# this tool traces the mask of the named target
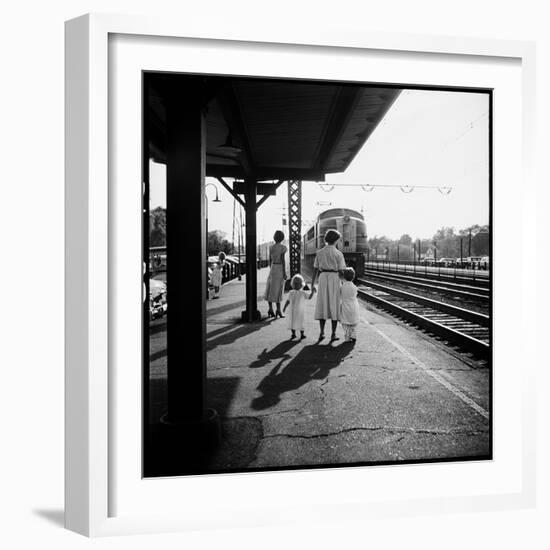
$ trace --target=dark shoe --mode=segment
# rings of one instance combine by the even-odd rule
[[[296,338],[296,335],[294,331],[292,331],[291,334],[291,340]]]
[[[275,315],[273,311],[274,310],[268,310],[267,315],[269,317],[275,317]]]
[[[340,339],[339,336],[338,338],[334,332],[331,336],[330,342],[335,341]]]
[[[277,310],[275,315],[276,319],[278,317],[282,318],[286,317],[282,314],[282,312],[278,310],[278,312]]]
[[[324,333],[320,333],[318,340],[318,341],[322,341],[325,338]]]
[[[301,334],[300,339],[305,339],[306,337],[306,336],[302,331]]]

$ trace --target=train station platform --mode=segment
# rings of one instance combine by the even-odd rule
[[[388,462],[431,459],[486,458],[490,457],[489,371],[446,347],[441,343],[370,305],[361,302],[361,321],[356,344],[344,343],[342,329],[338,328],[339,341],[318,340],[318,324],[313,318],[315,297],[306,304],[306,339],[291,340],[286,318],[270,319],[266,317],[267,304],[261,300],[268,270],[258,271],[259,308],[264,319],[256,323],[240,323],[241,312],[245,305],[245,279],[232,281],[223,286],[220,298],[207,302],[207,386],[208,406],[217,410],[222,420],[223,442],[217,450],[201,459],[200,469],[204,471],[225,471],[310,465]],[[152,322],[151,339],[151,423],[159,418],[165,405],[166,355],[165,319]],[[330,325],[327,321],[326,334],[330,336]]]

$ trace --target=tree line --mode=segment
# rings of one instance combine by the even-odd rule
[[[166,246],[166,208],[158,207],[150,211],[149,220],[149,244],[151,247]],[[207,255],[217,255],[221,250],[227,254],[233,252],[233,245],[226,237],[226,233],[219,230],[208,231]]]
[[[408,234],[404,234],[398,239],[391,239],[385,236],[374,236],[368,239],[369,256],[375,259],[377,255],[392,260],[396,260],[399,254],[399,259],[405,261],[422,258],[430,249],[439,258],[456,258],[472,256],[489,256],[489,226],[476,224],[456,231],[454,227],[442,227],[430,238],[414,239]],[[166,246],[166,209],[158,207],[150,211],[150,246]],[[236,248],[223,231],[217,230],[208,231],[207,252],[209,256],[216,255],[221,251],[229,254]]]
[[[416,256],[417,260],[423,258],[426,254],[435,256],[439,258],[465,258],[469,256],[489,256],[490,247],[489,232],[489,226],[476,224],[457,231],[454,227],[442,227],[430,238],[414,239],[408,234],[404,234],[398,239],[391,239],[385,236],[375,236],[368,239],[369,254],[371,258],[382,257],[391,260],[397,260],[412,261]]]

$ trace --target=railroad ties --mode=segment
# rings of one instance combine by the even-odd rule
[[[490,345],[490,316],[423,296],[397,288],[373,282],[372,280],[358,279],[359,287],[358,293],[360,297],[379,306],[388,311],[462,349],[480,358],[487,359],[489,355]],[[418,287],[425,291],[434,291],[446,296],[465,298],[465,292],[469,299],[475,298],[484,303],[490,300],[489,293],[475,288],[475,292],[458,288],[449,288],[449,283],[439,284],[431,281],[423,283],[415,281],[408,281],[384,274],[383,278],[390,282]],[[378,273],[378,278],[382,278]]]
[[[490,311],[490,291],[485,280],[455,282],[441,278],[431,279],[419,275],[385,272],[366,269],[363,277],[356,280],[359,297],[385,310],[447,343],[483,361],[488,360],[490,353],[490,315],[465,307],[459,307],[448,302],[464,304],[476,304],[476,309]],[[303,265],[303,273],[308,279],[311,275],[309,266]],[[436,295],[439,299],[428,298],[415,292]]]

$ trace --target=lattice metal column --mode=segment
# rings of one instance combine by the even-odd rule
[[[297,180],[288,181],[288,208],[289,230],[289,255],[290,277],[301,272],[301,224],[302,182]]]

